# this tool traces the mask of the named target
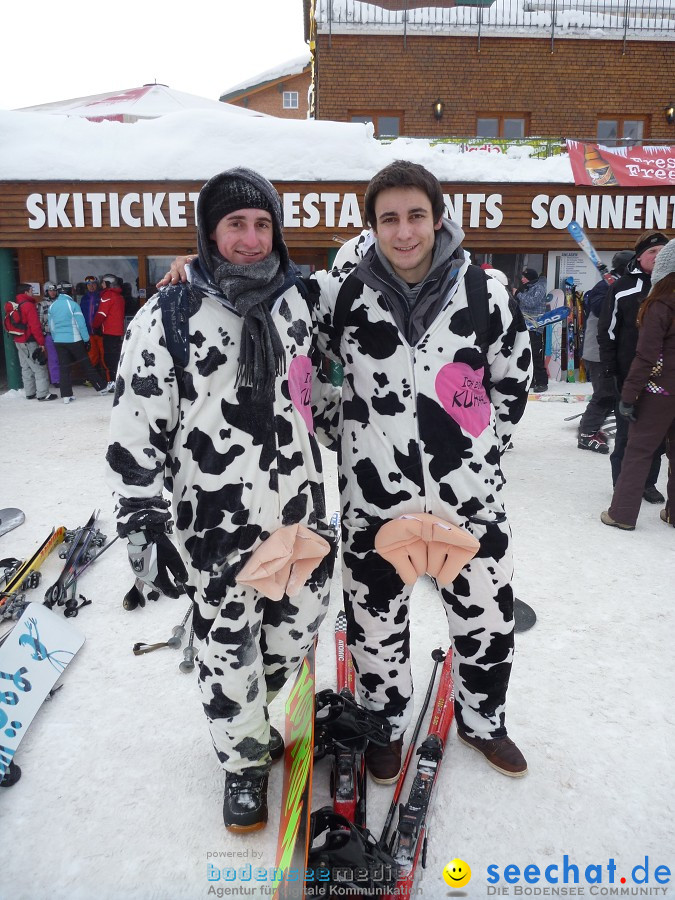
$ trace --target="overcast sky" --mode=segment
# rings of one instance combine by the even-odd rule
[[[304,42],[302,0],[130,0],[113,0],[100,6],[90,0],[10,0],[4,6],[3,32],[5,37],[0,55],[0,109],[10,109],[139,86],[156,81],[179,90],[215,99],[228,88],[276,64],[300,55],[308,49]]]

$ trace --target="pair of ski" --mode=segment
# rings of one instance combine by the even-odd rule
[[[66,534],[67,549],[59,555],[65,560],[62,572],[54,583],[45,592],[44,605],[52,609],[55,605],[64,606],[64,614],[67,618],[76,616],[81,608],[93,602],[76,593],[77,581],[84,572],[117,540],[117,536],[106,544],[106,537],[95,527],[100,510],[94,510],[85,525]]]
[[[333,889],[389,899],[409,897],[419,861],[425,866],[428,813],[454,711],[454,693],[451,670],[452,652],[435,651],[433,672],[396,787],[389,811],[379,842],[366,829],[366,789],[365,750],[369,741],[382,745],[390,740],[389,726],[355,703],[353,665],[346,641],[346,617],[340,612],[336,621],[337,692],[321,691],[314,701],[314,647],[306,657],[286,704],[286,752],[281,817],[276,866],[277,880],[276,900],[295,900],[330,896]],[[312,773],[315,745],[317,757],[332,756],[331,787],[334,805],[311,813]],[[390,831],[440,666],[442,670],[427,734],[417,750],[419,761],[406,802],[400,804],[397,826]]]

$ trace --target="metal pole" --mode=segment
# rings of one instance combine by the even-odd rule
[[[554,51],[554,41],[555,27],[557,8],[557,0],[553,0],[552,9],[552,14],[551,37],[551,53],[555,52]]]
[[[2,302],[2,313],[4,319],[4,304],[10,300],[14,300],[16,285],[13,252],[8,249],[0,248],[0,298]],[[19,390],[23,385],[17,351],[13,340],[3,327],[3,335],[4,355],[6,366],[8,390]]]
[[[404,29],[404,51],[407,50],[407,12],[408,14],[407,4],[408,0],[404,0],[404,15],[403,19]]]
[[[623,45],[622,55],[626,54],[627,31],[629,8],[630,4],[630,0],[625,0],[624,24],[624,28]]]
[[[333,9],[332,0],[328,0],[328,6],[329,28],[329,49],[332,49],[332,15]]]
[[[481,34],[482,22],[483,8],[479,6],[478,25],[478,41],[477,52],[480,53],[481,51]]]

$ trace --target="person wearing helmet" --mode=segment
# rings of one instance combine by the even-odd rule
[[[108,370],[105,364],[102,335],[100,329],[94,328],[93,321],[100,305],[101,295],[98,278],[93,275],[87,275],[84,280],[85,292],[81,298],[80,305],[90,337],[89,359],[93,367],[101,372],[107,383],[111,380]]]
[[[124,333],[125,302],[122,293],[120,281],[115,275],[107,274],[101,278],[102,291],[99,307],[93,319],[93,329],[100,329],[102,334],[104,360],[109,374],[108,391],[113,393],[115,386],[115,381],[121,350]]]
[[[49,376],[46,364],[45,339],[41,326],[31,283],[18,283],[16,288],[15,299],[7,302],[4,309],[4,325],[14,342],[18,355],[25,395],[28,400],[37,398],[39,402],[57,400],[57,395],[49,391]]]
[[[614,411],[615,399],[615,390],[614,379],[605,377],[600,361],[600,353],[597,336],[600,313],[609,289],[610,283],[603,278],[583,295],[585,328],[583,339],[582,357],[585,363],[587,375],[593,386],[593,393],[582,416],[577,433],[578,448],[600,453],[606,455],[610,453],[607,434],[602,429],[603,424],[608,415]],[[616,252],[612,259],[610,274],[614,282],[624,275],[627,266],[634,256],[632,249]]]
[[[60,372],[60,391],[63,402],[68,404],[74,401],[71,379],[71,369],[73,365],[81,365],[87,379],[101,395],[107,392],[107,385],[92,366],[87,355],[89,336],[84,317],[78,304],[72,299],[73,287],[69,282],[62,282],[57,286],[58,296],[50,306],[48,316],[49,328],[58,356]]]
[[[51,335],[49,331],[48,314],[51,305],[58,295],[57,285],[51,281],[47,281],[44,285],[43,299],[37,303],[38,313],[42,330],[45,337],[45,347],[47,354],[47,364],[51,384],[58,387],[60,382],[60,373],[57,352]]]

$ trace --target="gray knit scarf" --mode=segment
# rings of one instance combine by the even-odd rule
[[[270,311],[270,300],[282,287],[285,277],[280,267],[280,256],[275,249],[267,258],[259,262],[245,265],[236,265],[229,262],[216,252],[212,251],[213,278],[215,282],[243,320],[239,359],[236,384],[251,385],[254,400],[268,400],[273,398],[275,378],[286,371],[285,351]]]

